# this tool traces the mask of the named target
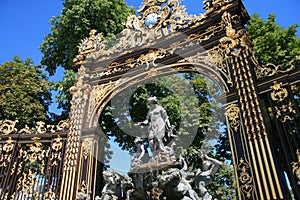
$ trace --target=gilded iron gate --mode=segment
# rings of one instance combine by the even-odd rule
[[[63,121],[57,125],[45,126],[45,122],[37,122],[37,126],[34,128],[30,128],[26,127],[22,129],[18,130],[15,127],[17,121],[4,120],[0,125],[0,199],[7,200],[35,199],[39,200],[46,199],[58,199],[58,195],[60,190],[63,163],[63,159],[65,152],[66,141],[68,128],[68,121]]]
[[[285,188],[285,193],[293,193],[292,195],[296,199],[300,199],[300,117],[300,95],[299,97],[300,91],[299,89],[300,85],[300,57],[295,58],[297,59],[292,60],[288,66],[280,66],[268,65],[263,67],[258,70],[258,87],[261,98],[261,102],[264,109],[264,116],[267,122],[268,128],[270,130],[269,135],[276,162],[280,172],[279,176],[283,185],[287,185]]]
[[[169,1],[165,0],[154,1],[146,0],[139,11],[139,16],[130,16],[126,24],[126,28],[112,44],[102,40],[101,34],[92,29],[89,38],[84,39],[80,45],[79,54],[74,61],[78,67],[77,82],[70,90],[73,95],[68,136],[65,144],[65,134],[61,133],[32,137],[4,133],[0,141],[2,148],[0,164],[1,176],[0,185],[2,198],[12,198],[17,195],[46,199],[51,192],[53,199],[74,200],[78,194],[94,199],[96,195],[97,167],[101,166],[98,161],[105,144],[105,135],[102,135],[98,120],[105,106],[116,94],[133,85],[155,77],[180,72],[198,72],[212,79],[219,87],[223,94],[220,99],[224,100],[225,113],[234,166],[238,198],[259,200],[270,199],[290,199],[293,194],[295,199],[300,199],[299,186],[300,175],[299,88],[300,77],[299,58],[294,59],[285,69],[272,65],[260,66],[257,62],[249,40],[245,26],[249,16],[240,0],[223,0],[205,1],[206,12],[197,16],[189,16],[176,0]],[[26,179],[26,173],[34,174],[36,178],[32,180]],[[34,171],[32,167],[37,159],[39,164]],[[25,159],[24,167],[20,167],[21,159]],[[3,125],[4,130],[16,131]],[[11,173],[15,179],[8,179]],[[59,159],[54,155],[62,155]],[[55,149],[61,153],[57,154]],[[12,184],[7,180],[12,180]]]
[[[299,69],[292,69],[280,74],[281,69],[275,66],[260,66],[256,60],[245,26],[249,16],[240,0],[224,0],[204,1],[206,12],[197,16],[191,16],[186,13],[184,7],[180,5],[177,0],[168,1],[164,0],[154,1],[146,0],[139,11],[139,16],[130,16],[127,21],[125,30],[115,39],[114,44],[102,40],[101,34],[92,29],[89,38],[82,40],[79,49],[79,54],[74,61],[78,67],[77,82],[70,90],[73,95],[70,119],[70,126],[60,195],[60,199],[73,200],[79,193],[94,199],[96,195],[96,174],[98,154],[104,147],[102,141],[105,136],[101,134],[98,120],[105,106],[116,94],[133,85],[155,77],[174,73],[191,71],[201,73],[212,79],[219,87],[223,94],[220,98],[224,100],[225,113],[234,166],[238,198],[262,200],[267,199],[290,199],[292,190],[295,199],[300,199],[299,192],[299,97],[298,89]],[[296,66],[300,59],[295,59],[290,65]]]

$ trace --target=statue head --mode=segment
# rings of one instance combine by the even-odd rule
[[[136,137],[134,141],[135,144],[142,143],[143,143],[143,141],[140,137]]]
[[[204,171],[209,170],[212,165],[211,161],[207,160],[203,160],[202,166],[202,170]]]
[[[115,182],[114,177],[115,179],[115,174],[111,171],[103,171],[102,173],[105,181],[110,182]]]
[[[158,97],[153,96],[155,97],[150,97],[147,99],[147,103],[150,105],[159,104],[157,98]]]

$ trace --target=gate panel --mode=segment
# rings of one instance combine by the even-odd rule
[[[285,190],[286,194],[290,193],[296,199],[300,199],[300,128],[299,95],[299,89],[300,85],[299,80],[293,80],[293,77],[300,74],[298,69],[295,70],[281,77],[275,77],[273,82],[268,85],[269,89],[263,93],[261,95],[264,100],[265,108],[265,116],[268,120],[268,127],[270,130],[270,136],[274,153],[280,172],[279,176],[283,185],[286,185]]]
[[[68,123],[66,122],[62,122],[57,126],[51,126],[45,127],[43,122],[38,122],[36,128],[29,129],[28,126],[18,131],[15,127],[16,122],[6,120],[0,124],[0,199],[36,199],[40,200],[45,199],[58,199],[58,195],[60,190],[63,162],[65,151]]]

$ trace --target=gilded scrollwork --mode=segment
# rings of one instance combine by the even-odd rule
[[[16,130],[15,126],[18,121],[18,120],[13,121],[11,120],[4,120],[1,124],[0,129],[0,133],[2,133],[4,135],[8,135],[14,132],[16,132],[17,128]]]
[[[286,88],[282,88],[282,83],[277,83],[277,81],[275,81],[273,86],[271,86],[271,88],[273,91],[271,93],[271,99],[274,101],[279,101],[281,102],[288,97],[288,92]]]
[[[229,13],[228,12],[224,12],[222,16],[222,24],[226,31],[226,36],[221,38],[220,40],[221,48],[224,49],[225,53],[228,55],[232,55],[238,57],[243,49],[247,50],[251,49],[251,45],[249,37],[247,32],[246,29],[235,30],[233,27],[233,23],[238,23],[239,19],[239,15],[233,15],[233,16]]]
[[[251,175],[250,168],[248,162],[241,158],[237,167],[238,173],[239,173],[239,177],[238,178],[241,185],[240,188],[242,192],[246,197],[247,199],[252,197],[252,192],[254,191],[253,178]]]
[[[204,6],[203,7],[206,11],[205,15],[210,15],[208,14],[214,11],[221,11],[225,9],[226,9],[226,7],[222,9],[219,8],[223,8],[221,7],[225,6],[233,2],[233,0],[204,0],[203,2]]]
[[[241,123],[240,120],[240,109],[237,104],[232,104],[230,105],[226,108],[226,110],[225,115],[228,119],[230,127],[236,131],[238,131],[239,128]]]
[[[58,137],[54,139],[53,143],[52,144],[52,151],[50,159],[51,165],[52,166],[57,166],[60,162],[62,159],[62,153],[61,151],[63,146],[62,139],[58,134]]]
[[[12,159],[12,152],[15,146],[15,144],[11,137],[9,137],[6,141],[3,146],[2,151],[0,155],[0,167],[7,167],[8,165],[8,163],[10,163]]]
[[[130,52],[135,48],[139,46],[144,46],[146,47],[150,45],[158,39],[165,36],[172,35],[176,35],[178,31],[188,27],[195,26],[204,23],[208,16],[213,11],[222,11],[232,4],[232,0],[207,1],[206,4],[208,9],[205,14],[201,14],[197,16],[190,15],[186,12],[186,8],[178,2],[178,0],[154,0],[149,1],[144,1],[143,6],[138,11],[138,15],[131,15],[127,18],[126,27],[117,37],[104,41],[101,33],[96,34],[96,30],[91,30],[89,37],[82,40],[79,49],[78,55],[75,59],[74,62],[79,65],[84,63],[83,61],[91,58],[99,60],[97,61],[103,60],[115,53],[119,53],[124,54]],[[216,34],[213,32],[209,36],[205,36],[204,41]]]
[[[92,88],[90,96],[90,100],[88,109],[87,120],[88,122],[91,118],[93,113],[98,106],[105,98],[105,96],[114,91],[117,86],[121,84],[123,84],[121,83],[127,79],[128,78],[123,78],[125,79],[120,79],[116,81],[111,81],[105,84],[94,86]]]
[[[89,76],[87,73],[87,69],[83,66],[81,66],[78,71],[77,76],[77,80],[76,84],[69,89],[69,90],[72,95],[72,99],[71,103],[74,104],[81,104],[87,100],[90,92],[91,88],[90,84],[84,83],[84,79]]]
[[[275,65],[271,63],[269,63],[265,65],[260,66],[257,60],[255,60],[256,66],[255,72],[256,74],[257,79],[261,79],[267,77],[271,77],[277,74],[282,73],[286,73],[294,69],[298,66],[300,66],[300,56],[296,56],[292,61],[290,61],[288,65]]]
[[[156,60],[164,57],[168,54],[167,53],[166,51],[162,49],[157,49],[159,50],[150,50],[146,53],[141,55],[137,60],[137,65],[142,65],[146,63],[147,67],[146,69],[148,69],[150,65],[150,61],[151,62],[153,66],[158,66],[155,63]]]
[[[278,83],[275,80],[273,86],[271,86],[272,91],[270,94],[272,100],[275,104],[274,106],[276,118],[280,120],[281,122],[285,123],[285,122],[294,120],[294,115],[296,114],[296,110],[294,109],[293,102],[291,102],[289,98],[289,94],[287,89],[283,87],[282,83]]]
[[[297,149],[296,153],[297,157],[297,160],[298,161],[294,162],[291,163],[292,167],[292,171],[297,178],[298,179],[298,183],[300,186],[300,149]]]
[[[82,143],[82,154],[85,160],[87,160],[90,155],[92,153],[93,147],[92,149],[93,145],[93,141],[95,141],[91,138],[85,138]]]
[[[51,185],[48,191],[44,193],[44,195],[43,200],[50,200],[51,199],[52,200],[57,199],[56,194],[53,190],[52,185]]]
[[[133,58],[128,59],[121,63],[119,62],[113,62],[105,69],[98,73],[94,74],[91,74],[92,78],[100,78],[105,76],[112,75],[116,73],[120,73],[131,69],[135,67],[141,66],[145,64],[146,64],[146,70],[149,69],[150,65],[154,67],[158,65],[154,62],[158,59],[163,58],[168,55],[170,55],[170,53],[163,49],[159,48],[160,49],[151,49],[145,53],[140,55],[137,59]]]
[[[228,84],[232,86],[233,86],[233,82],[231,77],[229,64],[227,60],[227,58],[224,51],[219,47],[216,47],[212,49],[207,53],[209,54],[209,58],[223,75],[226,77],[227,81]]]
[[[19,130],[16,127],[15,129],[16,124],[17,126],[18,120],[14,121],[10,120],[4,120],[0,125],[0,135],[20,134],[52,134],[56,132],[67,131],[68,131],[69,127],[69,120],[64,120],[60,121],[57,125],[46,125],[46,123],[41,121],[36,122],[36,126],[31,128],[28,127],[28,125],[25,125],[25,127]]]
[[[89,34],[89,37],[82,40],[81,41],[80,45],[78,47],[78,54],[73,61],[76,65],[80,65],[85,59],[87,54],[97,51],[101,51],[102,53],[106,53],[105,46],[103,42],[103,37],[102,33],[95,34],[98,32],[94,29],[92,29]]]

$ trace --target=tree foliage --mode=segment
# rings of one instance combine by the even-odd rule
[[[58,105],[63,111],[61,116],[57,115],[52,116],[57,120],[67,118],[69,113],[71,96],[67,90],[74,84],[75,78],[74,68],[72,68],[73,60],[76,56],[78,52],[78,46],[81,40],[89,36],[90,30],[94,29],[102,33],[105,38],[118,33],[122,31],[128,15],[134,13],[134,9],[132,7],[128,7],[123,0],[63,0],[63,8],[60,16],[53,17],[50,21],[51,25],[51,33],[46,36],[40,47],[41,51],[43,55],[41,63],[45,66],[50,75],[54,75],[58,66],[62,67],[66,70],[64,76],[64,80],[58,82],[55,87],[58,92],[57,99]]]
[[[8,119],[13,120],[18,120],[20,127],[24,127],[25,124],[29,125],[34,125],[35,122],[40,121],[44,121],[48,119],[47,113],[49,105],[51,102],[51,95],[50,91],[51,87],[51,83],[47,79],[46,75],[42,73],[42,69],[39,67],[34,65],[31,59],[27,59],[23,62],[19,57],[15,56],[12,61],[4,63],[0,66],[0,113],[0,120]]]
[[[121,32],[124,27],[124,23],[126,20],[128,15],[134,12],[132,8],[127,6],[123,0],[64,0],[63,4],[63,8],[60,16],[54,17],[50,20],[52,33],[48,34],[41,45],[41,51],[43,55],[41,63],[46,66],[47,71],[52,75],[55,73],[57,67],[60,66],[66,69],[72,69],[72,62],[78,52],[78,46],[81,40],[89,35],[90,30],[94,29],[102,33],[104,37]]]
[[[179,137],[176,143],[186,157],[191,170],[200,166],[201,162],[199,156],[201,148],[207,148],[204,143],[210,140],[217,139],[220,134],[220,128],[223,118],[218,118],[217,112],[220,112],[220,104],[215,100],[216,90],[215,85],[200,74],[192,73],[181,75],[171,75],[158,78],[123,91],[113,98],[109,104],[105,108],[100,117],[99,122],[105,134],[115,139],[122,149],[127,150],[134,150],[133,140],[137,136],[147,139],[147,128],[134,127],[134,122],[140,122],[145,120],[149,109],[149,105],[147,105],[147,98],[151,96],[156,96],[159,102],[167,111],[171,124],[175,126],[176,133]]]
[[[254,50],[261,64],[266,64],[271,63],[277,65],[287,64],[294,58],[298,55],[300,55],[300,38],[298,38],[296,34],[298,25],[294,24],[285,29],[277,24],[275,20],[276,18],[275,14],[270,14],[267,20],[261,19],[257,13],[251,17],[251,19],[248,23],[247,29],[254,46]]]

